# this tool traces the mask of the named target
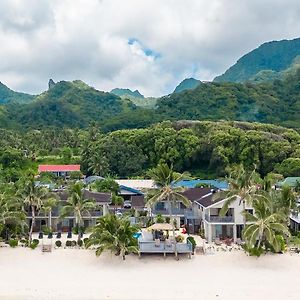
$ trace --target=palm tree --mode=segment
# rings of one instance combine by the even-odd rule
[[[226,194],[227,199],[224,204],[220,212],[220,215],[223,216],[226,214],[229,209],[229,206],[237,199],[239,199],[239,204],[243,204],[243,212],[246,208],[246,204],[251,205],[251,204],[256,196],[258,190],[256,184],[259,180],[259,175],[256,173],[255,168],[251,171],[245,170],[243,165],[241,164],[234,169],[229,179],[229,190]],[[244,215],[243,219],[244,229],[246,225],[246,219]]]
[[[115,215],[109,214],[100,218],[93,230],[86,245],[88,247],[93,245],[96,246],[96,255],[99,256],[106,250],[114,252],[116,256],[120,255],[124,261],[127,253],[138,253],[137,240],[135,237],[134,239],[134,234],[138,231],[138,227],[131,225],[129,219],[119,219]]]
[[[96,151],[98,151],[97,147],[92,154],[89,161],[89,165],[90,165],[88,169],[90,171],[95,175],[101,176],[105,176],[108,173],[109,169],[109,163],[107,158],[99,152]]]
[[[37,186],[35,183],[34,174],[30,173],[27,177],[21,184],[21,188],[19,191],[20,197],[24,200],[24,204],[30,208],[32,220],[31,219],[31,224],[29,232],[29,242],[31,242],[32,238],[33,229],[35,224],[35,220],[36,216],[42,208],[45,202],[49,200],[51,198],[53,198],[53,194],[49,192],[49,190],[43,187]]]
[[[75,223],[78,230],[78,241],[80,241],[82,232],[82,227],[84,224],[84,216],[91,217],[91,211],[94,211],[97,207],[95,200],[91,199],[84,199],[84,191],[80,183],[76,183],[70,187],[69,192],[69,198],[61,209],[60,216],[61,219],[67,216],[74,215],[75,219]]]
[[[290,186],[286,185],[285,184],[279,192],[273,192],[275,200],[275,204],[279,210],[280,210],[285,214],[288,219],[291,212],[297,210],[297,198],[294,191],[293,190]]]
[[[1,233],[5,225],[10,224],[20,225],[20,226],[24,227],[26,224],[25,219],[26,221],[26,215],[24,211],[22,209],[22,204],[20,200],[13,195],[15,194],[10,191],[11,190],[4,189],[6,190],[0,192],[0,233]]]
[[[248,249],[252,249],[254,248],[259,249],[267,245],[271,245],[276,252],[280,251],[281,246],[279,236],[289,236],[289,231],[285,223],[285,215],[281,212],[274,211],[272,205],[270,205],[270,201],[263,201],[260,199],[255,199],[252,204],[255,210],[255,214],[253,215],[247,212],[244,212],[244,215],[247,221],[251,222],[252,224],[246,226],[243,235],[245,241]]]
[[[52,222],[51,224],[52,218],[52,212],[53,208],[57,206],[58,202],[58,200],[54,196],[53,194],[53,198],[51,198],[47,199],[43,204],[42,209],[45,213],[47,217],[48,214],[48,227],[51,228],[52,226]]]
[[[175,237],[175,227],[173,214],[173,210],[175,203],[182,202],[186,207],[190,207],[192,202],[180,193],[182,189],[174,186],[174,184],[186,176],[186,173],[181,174],[174,172],[173,168],[164,163],[160,163],[156,168],[152,169],[149,173],[154,181],[158,188],[154,193],[154,195],[148,200],[147,205],[153,207],[156,203],[164,201],[168,203],[169,213],[174,239]],[[176,238],[175,240],[175,255],[177,256]]]

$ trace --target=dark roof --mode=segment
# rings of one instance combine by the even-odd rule
[[[192,189],[188,189],[181,194],[188,198],[191,202],[196,202],[200,205],[204,207],[207,207],[212,205],[215,203],[222,201],[225,198],[216,190],[215,190],[208,188],[190,188]]]
[[[131,197],[131,202],[132,208],[141,208],[145,207],[144,195],[135,195]]]
[[[211,188],[190,188],[181,193],[181,194],[187,198],[191,201],[193,202],[200,199],[204,196],[211,193]]]
[[[105,193],[93,192],[86,190],[84,190],[83,193],[84,199],[93,199],[98,203],[104,203],[102,204],[109,203],[107,204],[111,203],[111,194],[109,193]],[[58,192],[57,194],[60,199],[64,201],[66,201],[67,200],[69,196],[67,191],[62,191],[64,192]]]
[[[216,192],[203,197],[195,202],[206,208],[225,199],[225,197],[223,197],[219,194],[218,196],[218,192]]]

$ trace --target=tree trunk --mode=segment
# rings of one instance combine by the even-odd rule
[[[51,230],[52,232],[52,212],[50,209],[48,217],[48,226]]]
[[[81,238],[81,228],[79,224],[77,224],[78,228],[78,235],[77,244],[80,242]]]
[[[29,244],[31,243],[32,239],[33,228],[35,223],[35,207],[33,206],[31,206],[32,214],[32,220],[30,229],[29,234]]]

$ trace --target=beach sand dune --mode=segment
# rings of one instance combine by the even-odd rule
[[[183,299],[247,299],[300,299],[300,291],[299,279],[300,271],[300,254],[269,255],[257,258],[247,256],[242,252],[225,252],[212,255],[195,255],[191,260],[184,256],[179,261],[175,261],[172,255],[165,259],[161,256],[144,256],[140,259],[136,256],[128,256],[126,261],[107,253],[97,258],[92,250],[62,249],[55,250],[51,253],[42,253],[39,248],[35,250],[20,248],[1,248],[0,253],[0,299],[15,300],[26,299],[85,299],[89,300],[102,299],[150,300]]]

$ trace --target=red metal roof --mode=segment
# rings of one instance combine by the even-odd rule
[[[80,171],[80,165],[39,165],[38,170],[40,172],[65,172]]]

